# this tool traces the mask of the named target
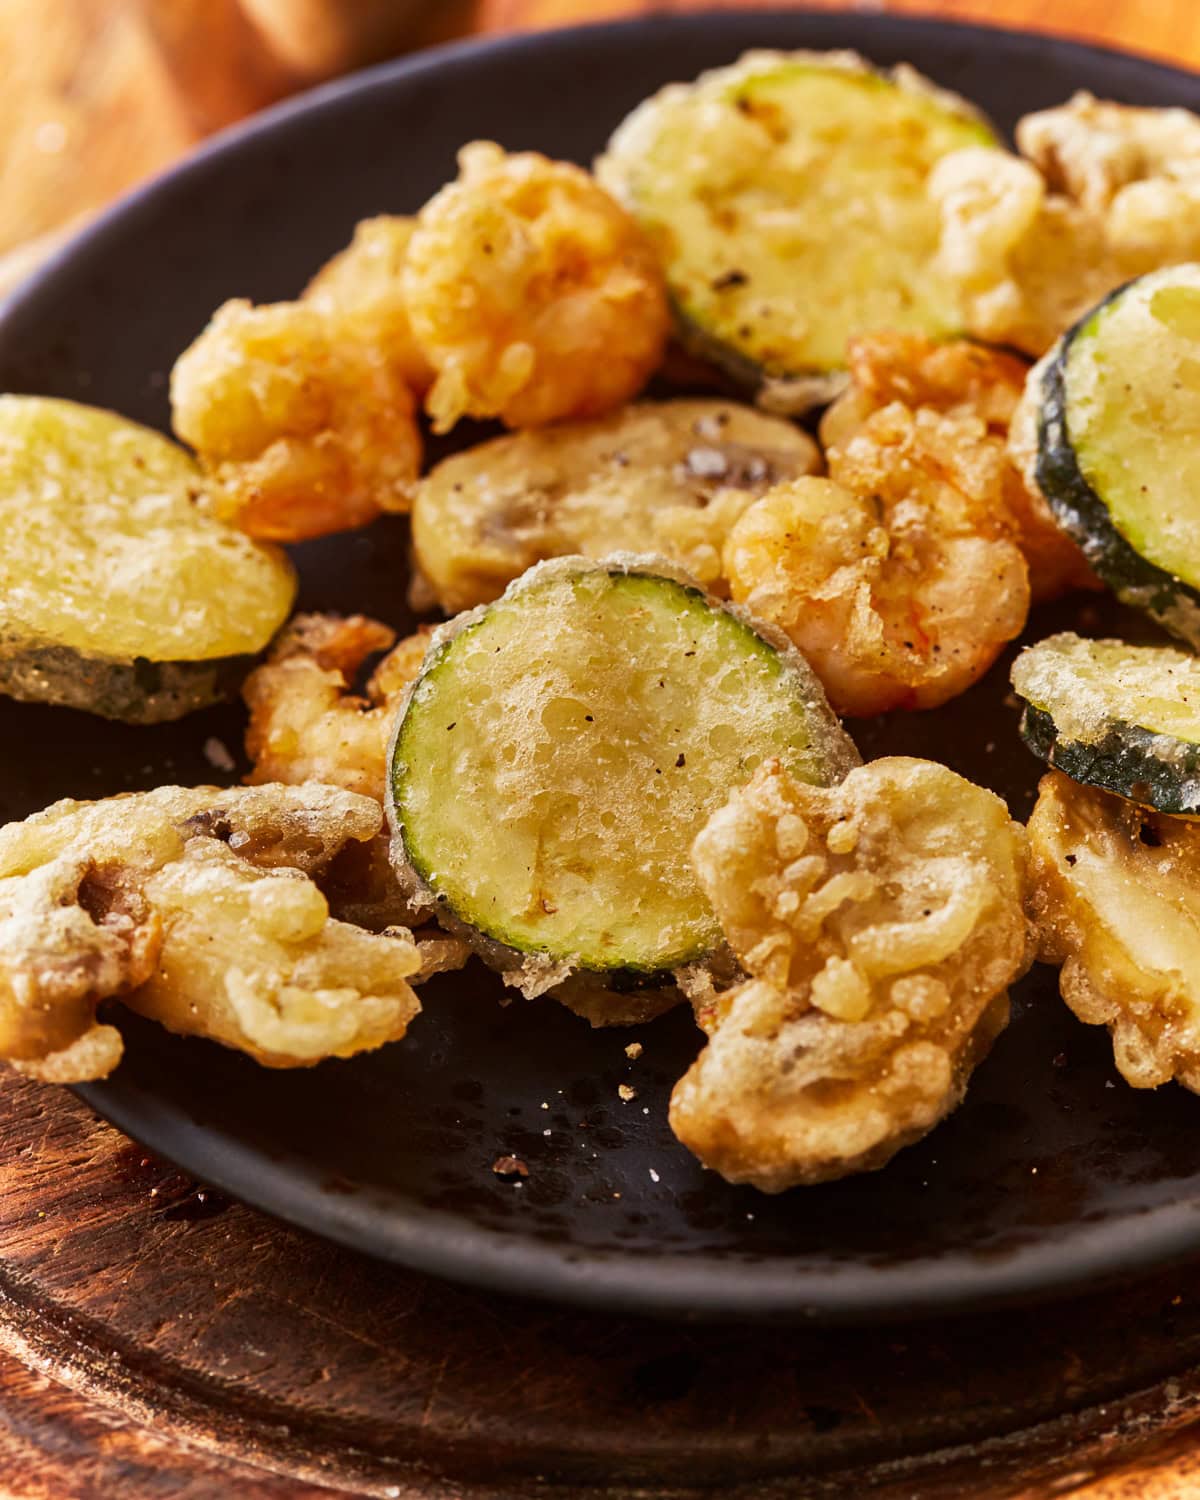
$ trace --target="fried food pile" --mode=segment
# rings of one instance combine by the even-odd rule
[[[420,1009],[413,985],[478,953],[527,998],[548,994],[597,1026],[646,1022],[686,997],[707,1040],[670,1100],[679,1141],[725,1178],[771,1193],[878,1168],[953,1111],[1008,1015],[1008,990],[1037,955],[1062,967],[1062,994],[1079,1018],[1112,1031],[1118,1069],[1136,1087],[1200,1080],[1200,828],[1180,816],[1200,803],[1200,719],[1175,656],[1156,676],[1120,668],[1126,641],[1061,646],[1049,703],[1037,673],[1017,671],[1025,742],[1052,765],[1025,833],[998,797],[931,761],[888,757],[864,766],[838,718],[937,708],[980,681],[1039,605],[1101,582],[1198,647],[1200,576],[1191,577],[1190,458],[1157,454],[1159,431],[1200,399],[1200,267],[1165,270],[1200,254],[1200,116],[1076,98],[1020,121],[1014,154],[974,107],[904,67],[883,72],[851,54],[758,54],[650,99],[618,130],[598,171],[477,140],[459,152],[457,175],[413,214],[368,218],[292,301],[227,301],[174,364],[172,425],[196,457],[107,413],[10,396],[4,454],[26,512],[45,494],[96,544],[81,551],[82,598],[119,534],[122,583],[156,573],[143,539],[166,503],[217,530],[208,594],[197,577],[158,656],[108,634],[81,656],[35,633],[0,642],[22,695],[146,722],[151,688],[179,713],[242,687],[249,772],[242,787],[165,788],[93,802],[64,801],[0,831],[0,1059],[49,1082],[105,1077],[123,1055],[113,1002],[276,1067],[305,1066],[398,1040]],[[284,621],[296,584],[282,550],[246,541],[303,542],[384,518],[359,555],[394,570],[394,622],[310,610]],[[1068,359],[1078,320],[1088,349],[1131,276],[1142,299],[1129,341],[1144,360],[1102,356],[1145,421],[1100,432],[1109,472],[1071,434],[1100,377]],[[53,603],[54,561],[40,531],[10,590]],[[260,622],[210,647],[200,625],[245,613],[270,583]],[[1096,733],[1071,737],[1087,657]],[[223,564],[244,554],[265,577],[239,592]],[[1142,387],[1169,366],[1179,397]],[[437,606],[449,620],[412,629],[411,615]],[[171,497],[145,462],[156,443]]]
[[[299,784],[313,779],[383,802],[387,744],[401,698],[422,664],[430,632],[426,627],[397,644],[393,629],[364,616],[297,614],[277,638],[264,662],[248,676],[242,690],[250,715],[246,733],[246,751],[253,764],[249,782]],[[386,650],[360,696],[350,686],[368,657]]]
[[[297,787],[199,788],[164,787],[90,803],[65,800],[26,820],[0,828],[0,1055],[33,1076],[61,1083],[103,1077],[119,1062],[123,1050],[117,1027],[97,1019],[97,1005],[114,997],[180,1033],[203,1036],[246,1052],[268,1067],[306,1066],[331,1056],[345,1057],[401,1037],[420,1007],[409,982],[422,966],[417,947],[405,929],[376,935],[332,918],[317,880],[346,845],[374,839],[383,820],[375,801],[314,782]]]
[[[840,785],[826,789],[799,784],[770,764],[709,821],[693,846],[694,865],[747,980],[701,1001],[697,1018],[710,1040],[671,1096],[670,1124],[684,1144],[728,1180],[774,1192],[883,1166],[898,1150],[926,1133],[960,1102],[971,1072],[1008,1021],[1007,990],[1032,961],[1031,928],[1023,910],[1025,838],[999,798],[932,762],[889,757],[850,771]]]

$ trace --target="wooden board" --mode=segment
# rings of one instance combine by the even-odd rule
[[[1105,1500],[1140,1494],[1153,1474],[1200,1477],[1200,1275],[1194,1270],[1070,1307],[999,1314],[956,1324],[858,1331],[683,1327],[541,1307],[445,1285],[338,1250],[198,1188],[97,1120],[72,1095],[6,1075],[0,1081],[0,1495],[6,1500],[159,1500],[232,1494],[269,1500],[332,1492],[426,1500],[532,1500],[557,1494],[575,1500],[686,1500],[719,1483],[725,1496],[775,1500],[854,1495],[857,1500],[946,1500],[1054,1492]]]

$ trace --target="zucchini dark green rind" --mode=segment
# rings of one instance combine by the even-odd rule
[[[1200,370],[1200,265],[1180,265],[1150,274],[1120,288],[1070,330],[1030,374],[1025,400],[1014,424],[1014,446],[1021,446],[1021,432],[1036,417],[1035,481],[1061,525],[1081,547],[1093,569],[1123,601],[1142,609],[1191,646],[1200,646]]]
[[[1134,646],[1118,640],[1090,640],[1065,632],[1025,649],[1014,663],[1011,682],[1025,703],[1020,732],[1034,753],[1074,780],[1105,789],[1167,814],[1200,815],[1200,658],[1175,647]]]
[[[112,413],[62,400],[0,395],[0,692],[17,698],[82,708],[106,717],[145,723],[172,719],[226,696],[290,612],[296,588],[294,572],[282,551],[256,543],[207,511],[198,468],[188,454],[169,439]]]
[[[617,976],[655,975],[700,958],[720,945],[720,929],[691,869],[690,844],[711,813],[766,759],[776,756],[805,781],[830,785],[859,759],[806,663],[790,647],[765,638],[745,617],[709,598],[659,560],[621,556],[596,563],[577,557],[542,563],[513,583],[499,600],[458,618],[435,637],[393,738],[389,805],[395,861],[403,881],[451,927],[472,938],[485,958],[528,993],[539,993],[578,971]]]
[[[642,223],[660,252],[683,340],[692,351],[713,361],[773,410],[796,412],[829,399],[842,383],[847,338],[874,329],[915,330],[937,337],[962,330],[957,298],[932,271],[939,234],[938,210],[923,188],[939,158],[961,147],[999,144],[990,126],[971,105],[904,66],[882,73],[851,52],[751,52],[736,64],[666,88],[639,106],[615,131],[596,173]]]

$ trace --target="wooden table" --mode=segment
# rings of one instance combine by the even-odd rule
[[[1161,1500],[1200,1493],[1200,1272],[1167,1274],[1119,1297],[938,1327],[844,1333],[683,1329],[559,1312],[477,1295],[347,1255],[197,1188],[96,1120],[72,1095],[0,1075],[0,1500],[300,1500],[367,1494],[401,1500],[587,1500],[698,1496],[714,1483],[731,1500],[850,1496],[876,1500],[1074,1496],[1080,1500]],[[1,244],[11,282],[45,250],[45,242],[214,128],[297,87],[407,42],[687,6],[680,0],[437,0],[432,15],[410,22],[392,0],[0,0]],[[1189,0],[861,0],[857,9],[922,12],[1057,30],[1200,65],[1200,6]]]

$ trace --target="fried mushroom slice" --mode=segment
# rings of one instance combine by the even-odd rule
[[[669,1119],[680,1141],[728,1180],[773,1192],[881,1167],[901,1148],[926,1134],[961,1101],[971,1072],[1008,1021],[1007,989],[1032,958],[1031,931],[1023,910],[1025,837],[999,798],[934,763],[897,757],[854,768],[840,785],[825,790],[796,783],[775,765],[767,765],[710,820],[692,847],[695,867],[728,939],[750,978],[728,991],[701,997],[696,1011],[709,1043],[673,1092]]]
[[[164,942],[150,979],[126,997],[126,1005],[178,1033],[205,1037],[248,1054],[265,1067],[309,1066],[328,1057],[347,1057],[401,1037],[420,1007],[410,983],[421,965],[416,947],[407,932],[379,936],[330,918],[326,899],[315,884],[297,870],[258,870],[216,839],[192,839],[180,855],[146,879],[144,896],[163,921]]]
[[[721,549],[729,530],[751,501],[779,480],[817,471],[822,463],[816,443],[798,427],[735,402],[709,399],[679,399],[635,404],[607,417],[497,438],[444,460],[421,482],[412,512],[415,559],[438,602],[449,614],[491,601],[528,568],[547,558],[576,554],[598,559],[623,550],[655,553],[676,562],[707,588],[722,594]]]
[[[460,417],[497,417],[513,429],[603,414],[633,397],[662,361],[670,320],[662,274],[652,247],[636,222],[583,169],[531,152],[509,155],[492,142],[474,142],[459,152],[459,177],[426,203],[408,247],[403,276],[404,296],[416,341],[437,374],[425,404],[438,432],[448,431]]]
[[[1109,1028],[1118,1072],[1135,1088],[1151,1088],[1173,1079],[1200,1093],[1200,823],[1154,812],[1107,791],[1078,784],[1056,771],[1043,777],[1028,828],[1031,851],[1031,904],[1036,919],[1041,959],[1061,966],[1060,990],[1068,1006],[1084,1022]]]
[[[726,541],[722,562],[733,599],[784,631],[810,661],[838,713],[863,716],[899,708],[935,708],[973,684],[1024,626],[1030,602],[1028,573],[1003,496],[1008,464],[1001,444],[984,445],[986,431],[979,417],[893,402],[872,413],[844,444],[828,450],[829,479],[805,477],[778,485],[743,512]]]
[[[955,419],[961,436],[956,461],[961,468],[973,450],[983,465],[990,465],[994,455],[1002,454],[1024,390],[1029,364],[1015,355],[962,339],[936,342],[918,334],[880,333],[852,339],[847,350],[852,384],[825,413],[819,430],[826,447],[844,448],[877,411],[898,404],[906,413],[933,412]],[[1056,523],[1039,491],[1029,489],[1017,457],[1001,464],[995,501],[1006,509],[1015,526],[1014,536],[1026,560],[1033,603],[1048,601],[1075,587],[1100,587],[1078,548]]]
[[[421,442],[414,415],[414,400],[402,370],[379,345],[354,336],[348,326],[311,303],[281,303],[255,307],[245,300],[227,301],[175,364],[170,381],[174,431],[195,450],[210,480],[216,511],[254,537],[280,541],[300,540],[365,525],[385,511],[407,511],[420,466]]]
[[[302,298],[354,338],[377,349],[416,394],[423,394],[432,382],[434,374],[414,339],[404,295],[402,278],[408,247],[416,226],[415,218],[384,215],[360,221],[349,246],[329,260],[309,283]]]
[[[149,891],[150,881],[198,845],[220,849],[251,871],[282,871],[324,902],[312,881],[348,842],[373,840],[380,832],[383,812],[375,801],[311,783],[301,787],[195,788],[166,787],[90,803],[65,800],[25,820],[0,828],[0,1057],[16,1061],[39,1076],[67,1082],[100,1075],[120,1059],[117,1031],[94,1021],[98,1003],[115,995],[126,998],[157,975],[173,942],[172,925]],[[397,1026],[408,1002],[407,993],[397,992]],[[202,1004],[193,1022],[197,1030],[206,1023]]]

